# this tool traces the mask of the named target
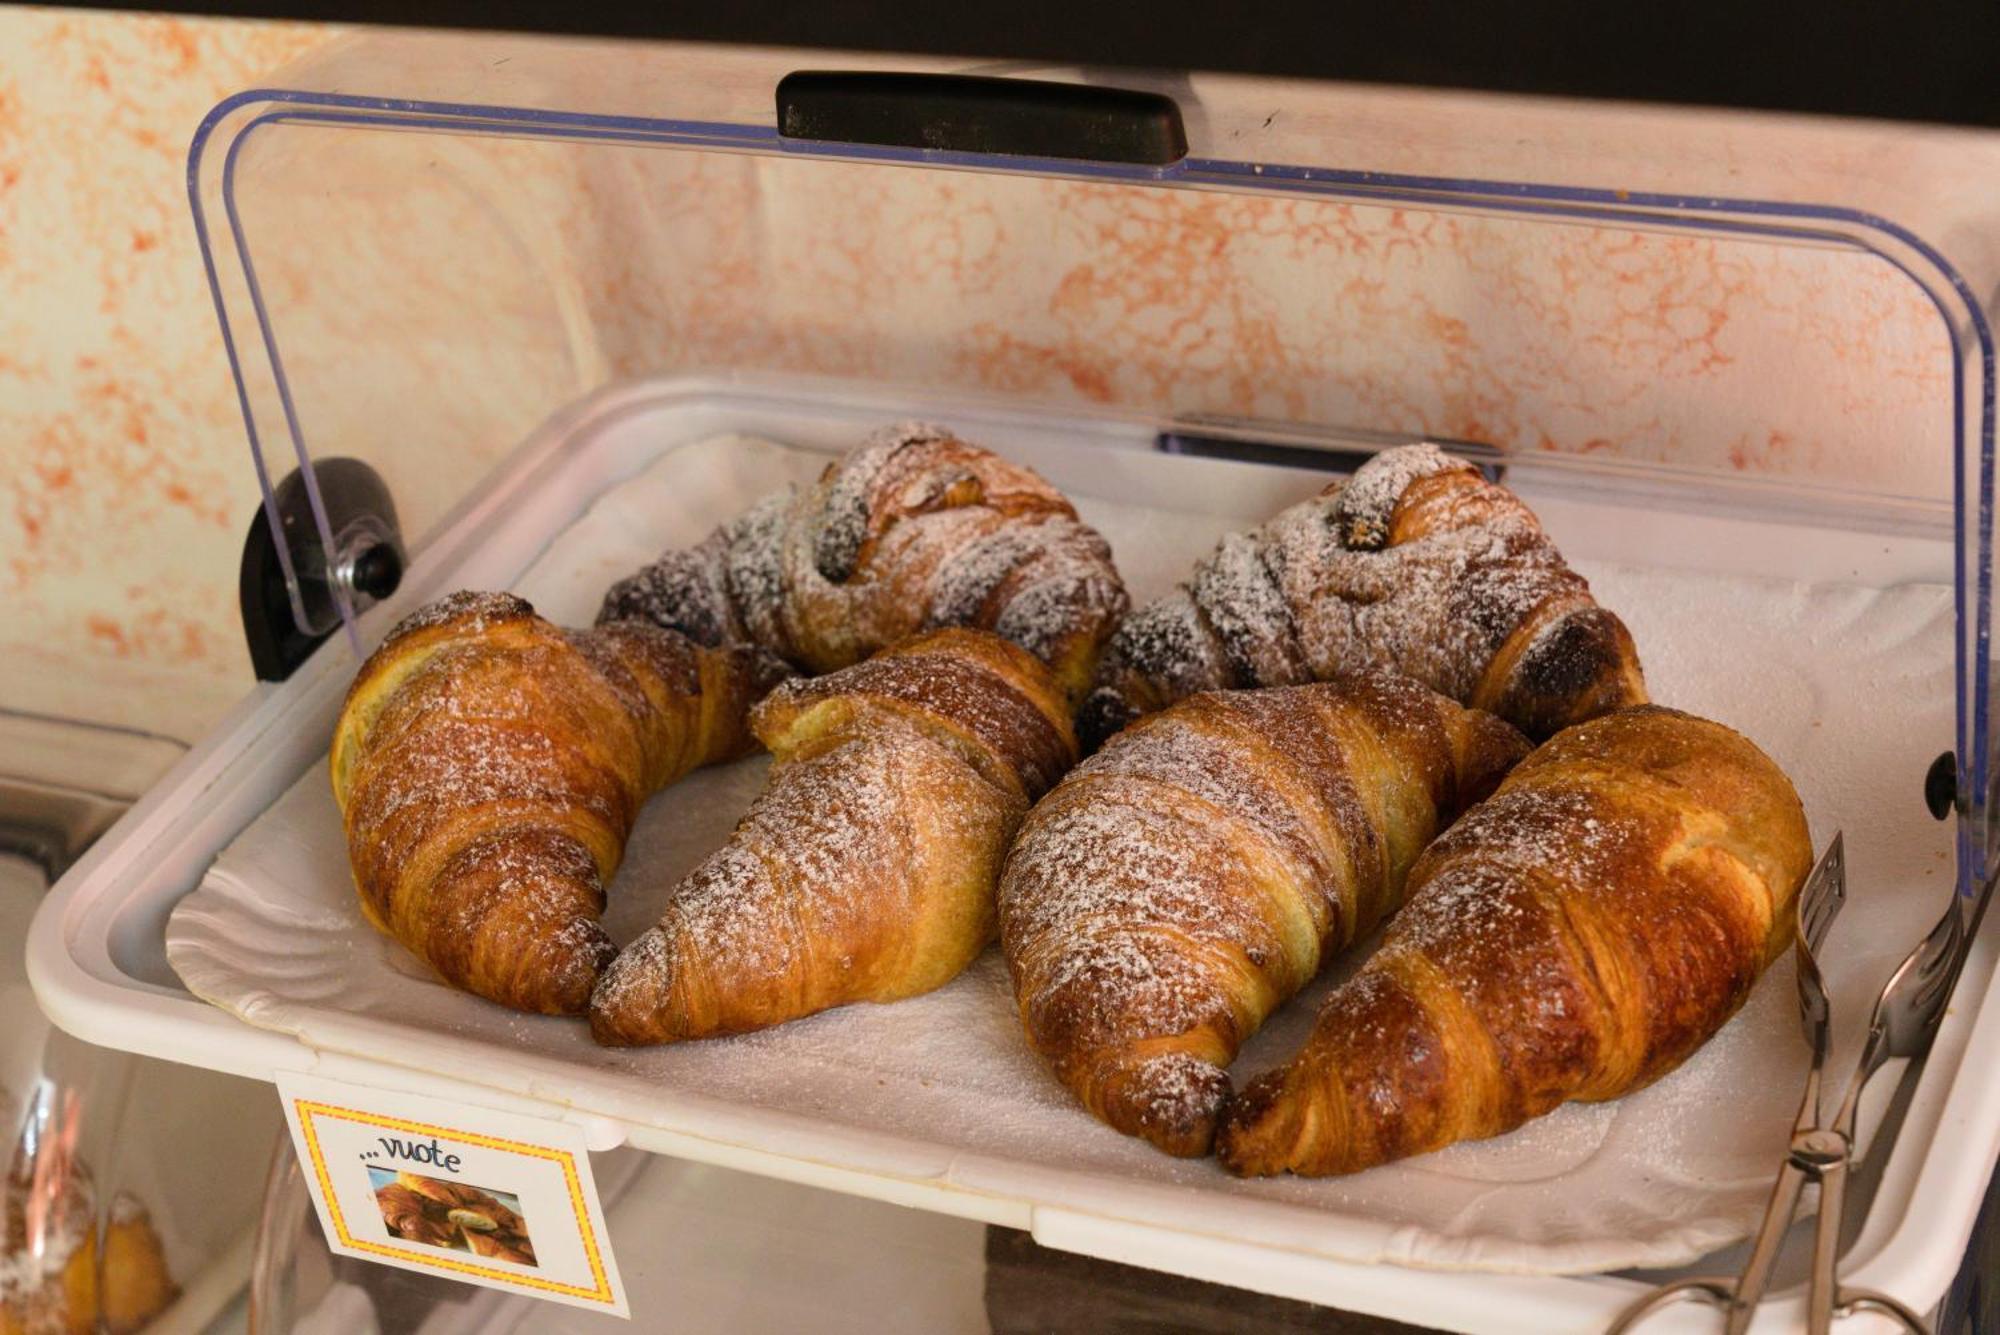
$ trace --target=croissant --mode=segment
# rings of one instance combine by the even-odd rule
[[[1231,1087],[1225,1068],[1269,1014],[1315,975],[1323,960],[1365,934],[1400,903],[1405,873],[1426,843],[1452,815],[1486,792],[1528,748],[1515,729],[1398,676],[1351,674],[1327,683],[1257,691],[1200,694],[1138,723],[1069,775],[1030,815],[1007,861],[998,896],[1002,939],[1028,1040],[1093,1115],[1174,1155],[1204,1154]]]
[[[1610,1100],[1642,1087],[1678,1065],[1733,1016],[1761,972],[1791,941],[1793,900],[1810,867],[1811,843],[1799,798],[1780,769],[1748,740],[1719,724],[1660,707],[1620,712],[1563,732],[1530,755],[1496,791],[1427,850],[1412,873],[1410,901],[1364,969],[1327,998],[1305,1047],[1290,1063],[1253,1081],[1229,1111],[1216,1145],[1224,1166],[1240,1174],[1338,1174],[1510,1130],[1568,1100]]]
[[[48,1163],[36,1164],[16,1143],[11,1168],[0,1164],[0,1335],[92,1335],[98,1329],[97,1256],[95,1242],[96,1202],[85,1174],[63,1174],[38,1183],[33,1170]]]
[[[467,1228],[462,1234],[469,1250],[478,1256],[501,1259],[530,1266],[538,1264],[531,1242],[523,1235],[504,1233],[485,1233]]]
[[[449,1246],[454,1232],[452,1225],[427,1206],[426,1197],[401,1181],[386,1184],[375,1191],[378,1208],[388,1229],[396,1236],[406,1240],[422,1242],[437,1246]]]
[[[113,1335],[126,1335],[143,1330],[181,1294],[167,1266],[164,1245],[148,1211],[127,1195],[118,1196],[103,1231],[97,1281],[101,1329]]]
[[[53,1176],[38,1181],[30,1166],[47,1170],[49,1155],[39,1165],[17,1145],[11,1167],[0,1167],[0,1335],[129,1335],[144,1328],[181,1293],[169,1271],[162,1241],[148,1211],[134,1198],[120,1191],[106,1207],[98,1197],[88,1169],[75,1159]]]
[[[447,1216],[452,1224],[478,1231],[516,1233],[525,1232],[525,1224],[521,1217],[483,1189],[467,1184],[449,1182],[404,1171],[398,1173],[395,1185],[430,1203]]]
[[[990,630],[1032,652],[1053,671],[1074,705],[1087,689],[1101,648],[1129,604],[1105,540],[1080,521],[1069,502],[1038,475],[931,425],[907,423],[882,430],[827,468],[816,485],[773,495],[690,550],[673,551],[608,591],[599,620],[638,618],[682,632],[702,644],[754,643],[810,674],[840,669],[923,630],[955,626]]]
[[[994,888],[1003,854],[1029,807],[1075,761],[1076,747],[1067,705],[1053,676],[1034,656],[991,634],[952,628],[931,633],[835,674],[781,685],[753,711],[752,728],[776,758],[769,782],[727,843],[671,891],[662,920],[628,947],[605,972],[590,1005],[592,1032],[606,1045],[656,1043],[751,1031],[853,1001],[895,1001],[936,988],[961,972],[994,935]]]
[[[1585,580],[1569,568],[1527,507],[1510,491],[1426,443],[1387,450],[1312,499],[1289,508],[1261,527],[1230,536],[1198,566],[1190,583],[1128,617],[1110,642],[1078,721],[1086,746],[1095,745],[1137,717],[1201,690],[1298,684],[1354,669],[1387,668],[1404,673],[1458,701],[1497,714],[1538,740],[1569,724],[1647,700],[1635,646],[1620,618],[1594,603]]]
[[[615,623],[586,632],[565,631],[542,620],[525,601],[507,594],[459,593],[433,603],[399,624],[356,675],[336,727],[329,760],[334,794],[344,816],[352,867],[365,915],[458,987],[520,1010],[579,1014],[614,947],[598,923],[605,892],[643,799],[695,767],[739,754],[751,746],[745,722],[748,706],[782,671],[771,659],[748,649],[709,650],[647,624]]]

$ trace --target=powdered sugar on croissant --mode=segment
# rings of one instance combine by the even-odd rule
[[[1106,542],[1079,519],[1068,501],[1037,474],[960,439],[943,427],[906,422],[878,432],[828,468],[816,484],[768,498],[694,548],[667,554],[609,591],[599,620],[638,617],[677,630],[704,644],[753,643],[812,673],[837,670],[920,631],[956,626],[990,630],[1030,651],[1052,669],[1074,703],[1087,688],[1100,650],[1129,604]]]
[[[1253,1080],[1227,1112],[1215,1146],[1225,1166],[1240,1174],[1342,1174],[1512,1129],[1568,1101],[1619,1098],[1672,1070],[1718,1030],[1743,1003],[1760,974],[1792,942],[1793,903],[1811,863],[1812,843],[1799,797],[1780,768],[1750,741],[1719,723],[1649,706],[1627,710],[1566,730],[1525,758],[1488,801],[1470,811],[1427,848],[1409,875],[1408,901],[1363,969],[1325,1000],[1308,1042],[1291,1061]]]
[[[604,974],[591,1000],[592,1033],[606,1044],[662,1043],[748,1032],[848,1003],[896,1001],[943,985],[967,966],[994,934],[994,887],[1005,851],[1028,808],[1076,759],[1067,703],[1047,668],[1019,647],[988,633],[948,628],[919,637],[844,670],[780,686],[755,709],[753,728],[775,757],[770,781],[726,843],[671,890],[661,921],[627,948]]]
[[[1142,721],[1075,770],[1031,812],[1008,858],[998,896],[1002,937],[1029,1041],[1088,1109],[1114,1127],[1180,1156],[1204,1153],[1231,1088],[1225,1067],[1268,1014],[1315,975],[1324,959],[1369,931],[1400,903],[1405,874],[1423,847],[1458,810],[1485,792],[1527,748],[1519,734],[1495,718],[1463,708],[1404,677],[1383,673],[1283,689],[1200,694]]]
[[[1461,702],[1490,710],[1537,737],[1611,709],[1646,701],[1636,650],[1620,619],[1595,603],[1583,578],[1569,568],[1532,513],[1513,493],[1426,443],[1385,451],[1354,474],[1251,531],[1231,535],[1198,565],[1188,584],[1129,617],[1109,646],[1080,723],[1086,743],[1097,743],[1132,719],[1200,690],[1298,684],[1356,670],[1396,669]]]
[[[436,601],[401,622],[357,673],[336,726],[329,765],[363,913],[455,985],[519,1010],[578,1013],[614,948],[597,920],[633,821],[646,796],[698,766],[740,754],[752,744],[744,719],[750,704],[782,675],[769,656],[745,645],[706,650],[655,626],[626,621],[580,632],[554,627],[512,594],[461,592]]]

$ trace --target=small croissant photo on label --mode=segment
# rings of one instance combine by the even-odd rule
[[[519,1198],[507,1192],[370,1165],[367,1170],[384,1224],[392,1237],[532,1266],[537,1263]]]
[[[277,1078],[301,1175],[330,1251],[341,1255],[623,1318],[630,1314],[582,1129],[559,1121],[429,1098],[402,1091],[285,1072]]]

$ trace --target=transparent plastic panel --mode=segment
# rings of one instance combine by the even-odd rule
[[[534,427],[602,384],[668,373],[818,377],[972,395],[1262,440],[1417,434],[1555,458],[1636,488],[1665,483],[1719,505],[1838,514],[1857,530],[1958,530],[1965,887],[1986,864],[1993,371],[1987,304],[2000,276],[2000,184],[2000,143],[2000,136],[1934,129],[1184,76],[1103,76],[1175,96],[1188,122],[1190,157],[1165,169],[796,143],[772,128],[775,82],[795,67],[938,66],[768,52],[402,34],[354,39],[218,108],[196,139],[189,178],[257,462],[270,485],[307,458],[358,457],[387,478],[412,549]],[[294,579],[311,578],[332,533],[294,532]]]
[[[1776,476],[1949,511],[1950,455],[1882,449],[1884,440],[1950,438],[1950,339],[1925,295],[1882,258],[1855,249],[1298,197],[1155,189],[1022,175],[925,172],[898,165],[593,144],[424,138],[370,128],[291,126],[250,143],[242,166],[261,178],[236,201],[246,234],[286,239],[257,260],[268,318],[283,350],[302,436],[313,451],[388,457],[414,516],[435,515],[465,478],[437,464],[511,442],[508,425],[534,421],[601,382],[670,372],[791,372],[1121,409],[1138,415],[1413,433],[1720,472]]]
[[[0,710],[0,1067],[0,1332],[201,1331],[246,1283],[255,1208],[254,1182],[242,1172],[236,1156],[246,1142],[261,1150],[282,1124],[277,1108],[242,1080],[90,1045],[54,1029],[41,1015],[30,991],[21,945],[51,883],[183,753],[181,745],[149,735]]]

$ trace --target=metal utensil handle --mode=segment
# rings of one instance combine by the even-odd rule
[[[1864,1311],[1873,1311],[1896,1320],[1912,1335],[1931,1335],[1930,1327],[1923,1317],[1890,1295],[1875,1290],[1845,1289],[1840,1292],[1840,1299],[1834,1315],[1844,1317]]]
[[[1838,831],[1799,888],[1793,904],[1800,1016],[1811,1059],[1798,1113],[1794,1120],[1792,1146],[1776,1177],[1744,1271],[1735,1278],[1703,1277],[1671,1283],[1640,1295],[1615,1317],[1609,1335],[1622,1335],[1656,1312],[1683,1300],[1701,1300],[1724,1311],[1727,1335],[1741,1335],[1747,1328],[1764,1293],[1808,1178],[1818,1176],[1813,1156],[1799,1157],[1799,1145],[1819,1127],[1823,1069],[1830,1038],[1829,1003],[1813,951],[1822,945],[1846,898],[1844,840]]]
[[[1829,1137],[1833,1156],[1819,1171],[1820,1192],[1808,1292],[1808,1335],[1830,1335],[1838,1296],[1837,1285],[1838,1251],[1850,1151],[1849,1143],[1837,1133],[1823,1131],[1814,1134]]]
[[[1740,1335],[1747,1330],[1756,1307],[1763,1297],[1779,1252],[1795,1216],[1807,1177],[1807,1171],[1789,1156],[1777,1176],[1754,1240],[1752,1253],[1740,1277],[1730,1286],[1725,1335]]]
[[[1699,1301],[1731,1313],[1741,1310],[1732,1293],[1732,1280],[1717,1278],[1695,1278],[1668,1284],[1643,1293],[1617,1315],[1606,1330],[1606,1335],[1630,1335],[1642,1322],[1658,1312],[1683,1301]],[[1872,1311],[1897,1321],[1909,1335],[1934,1335],[1925,1319],[1895,1297],[1872,1289],[1841,1289],[1830,1315],[1836,1319]]]
[[[1725,1323],[1725,1335],[1745,1335],[1768,1286],[1775,1263],[1796,1213],[1806,1180],[1818,1177],[1820,1157],[1813,1152],[1820,1122],[1823,1070],[1831,1040],[1830,1005],[1816,957],[1846,899],[1844,834],[1837,832],[1804,881],[1795,899],[1797,986],[1803,1033],[1812,1054],[1790,1144],[1754,1239],[1751,1254],[1735,1287]]]
[[[1682,1301],[1699,1300],[1726,1310],[1734,1307],[1733,1280],[1718,1278],[1696,1278],[1666,1284],[1643,1293],[1616,1316],[1605,1335],[1626,1335],[1654,1313]]]

